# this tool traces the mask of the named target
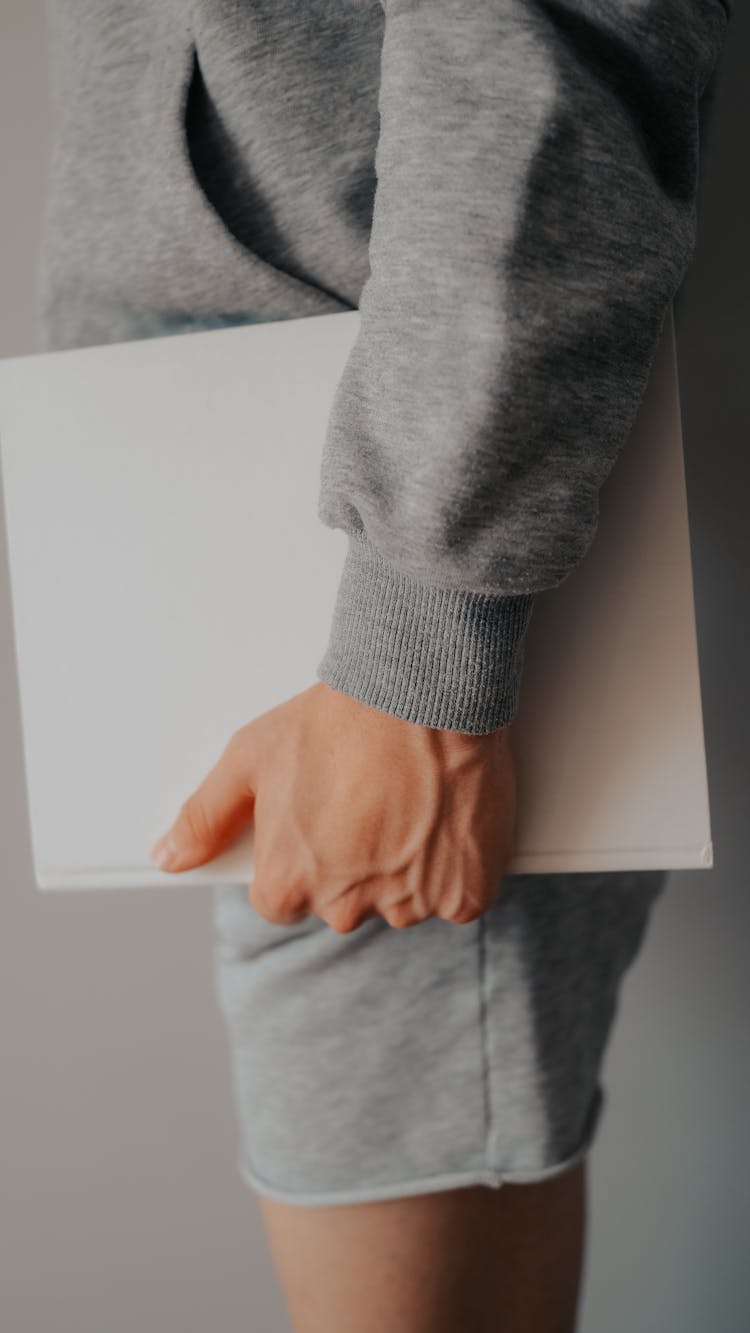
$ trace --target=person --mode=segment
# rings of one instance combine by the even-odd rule
[[[49,0],[55,128],[39,267],[39,342],[42,350],[359,309],[360,326],[333,401],[321,466],[319,519],[349,537],[327,648],[311,687],[239,729],[152,852],[174,874],[211,860],[249,819],[255,822],[255,877],[248,889],[215,885],[217,995],[226,1024],[244,1179],[257,1193],[291,1318],[297,1332],[560,1333],[576,1326],[585,1246],[585,1165],[605,1104],[601,1068],[625,972],[637,954],[666,871],[531,875],[511,874],[518,784],[513,747],[525,638],[537,593],[560,584],[584,556],[596,532],[598,492],[630,433],[664,322],[694,250],[702,120],[731,12],[724,0],[477,0],[467,7],[440,0],[125,0]],[[263,570],[248,569],[248,601]]]

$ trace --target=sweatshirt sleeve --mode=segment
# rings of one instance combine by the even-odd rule
[[[485,734],[508,724],[517,713],[525,638],[537,593],[560,584],[584,557],[596,534],[599,492],[632,428],[667,312],[695,248],[701,97],[720,55],[730,10],[722,0],[390,0],[384,0],[374,206],[369,247],[370,271],[361,294],[359,330],[335,393],[322,458],[318,516],[325,525],[346,530],[348,543],[326,651],[317,678],[367,704],[417,724]]]

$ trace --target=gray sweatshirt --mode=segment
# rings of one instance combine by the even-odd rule
[[[667,311],[694,253],[703,102],[720,54],[730,11],[721,0],[189,0],[49,0],[55,129],[39,268],[38,321],[40,351],[94,344],[257,318],[284,319],[359,308],[361,326],[334,397],[321,463],[318,518],[349,538],[320,680],[368,704],[417,724],[486,734],[517,714],[526,634],[537,594],[561,583],[585,556],[597,529],[599,492],[632,428]]]

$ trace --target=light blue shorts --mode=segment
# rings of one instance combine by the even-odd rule
[[[400,930],[375,917],[344,936],[313,915],[293,926],[269,923],[252,908],[245,887],[215,886],[214,901],[216,995],[225,1026],[238,1129],[240,1174],[250,1187],[274,1198],[304,1205],[361,1202],[471,1185],[540,1180],[566,1170],[587,1153],[599,1123],[604,1102],[601,1068],[624,974],[639,950],[653,902],[665,886],[668,871],[553,875],[508,875],[495,905],[475,922],[460,926],[436,918]],[[169,318],[124,312],[112,338],[139,338],[259,322],[263,317],[185,316]]]

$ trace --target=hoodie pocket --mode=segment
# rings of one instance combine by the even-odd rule
[[[207,240],[209,253],[216,252],[251,272],[260,298],[267,292],[269,296],[281,296],[290,317],[348,310],[349,306],[322,288],[298,277],[262,256],[243,241],[233,230],[229,220],[217,201],[217,190],[211,186],[209,175],[196,166],[196,158],[192,146],[203,86],[197,49],[192,41],[185,53],[185,64],[179,97],[179,149],[181,173],[190,190],[192,201]]]

